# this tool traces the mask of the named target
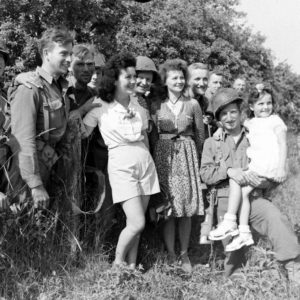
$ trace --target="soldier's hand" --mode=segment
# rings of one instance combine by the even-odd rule
[[[101,103],[95,101],[94,103],[95,97],[93,97],[89,99],[86,103],[82,105],[79,109],[81,116],[83,116],[87,113],[94,108],[103,106],[101,104]]]
[[[49,200],[49,196],[44,186],[39,186],[35,188],[34,187],[31,191],[34,205],[34,208],[40,209],[44,209],[47,207]]]
[[[0,211],[3,211],[7,209],[9,204],[8,201],[8,199],[6,195],[1,192],[0,193]]]
[[[236,181],[239,185],[243,186],[243,185],[247,184],[246,176],[244,171],[240,168],[230,168],[227,170],[227,174],[229,177],[230,178]]]
[[[263,177],[259,176],[256,172],[252,171],[247,171],[246,173],[245,171],[246,181],[247,179],[247,184],[248,184],[254,187],[257,187],[261,185],[264,179]]]

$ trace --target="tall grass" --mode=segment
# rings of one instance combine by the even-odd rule
[[[168,266],[159,235],[160,229],[149,224],[143,234],[138,259],[141,265],[140,270],[132,272],[127,269],[115,270],[111,268],[112,255],[118,234],[123,225],[124,217],[115,225],[111,233],[100,249],[86,250],[81,254],[80,259],[81,264],[72,264],[68,258],[66,246],[64,227],[60,224],[58,215],[37,213],[32,214],[18,210],[14,213],[1,215],[0,266],[0,295],[6,299],[34,299],[43,300],[58,299],[87,300],[102,299],[225,299],[300,299],[300,288],[289,283],[284,272],[274,259],[273,253],[268,240],[262,239],[250,249],[248,263],[238,278],[234,280],[225,278],[222,270],[223,256],[220,245],[216,245],[212,252],[210,246],[199,246],[192,242],[190,252],[191,261],[194,265],[192,274],[188,275],[182,272],[179,266]],[[299,201],[300,191],[300,163],[299,147],[295,136],[289,135],[289,176],[287,181],[276,190],[273,201],[288,218],[294,227],[296,232],[300,234],[300,205]]]

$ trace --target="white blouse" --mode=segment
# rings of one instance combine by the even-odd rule
[[[110,103],[105,102],[99,98],[95,99],[94,103],[101,103],[102,106],[93,109],[84,117],[83,122],[86,125],[93,128],[98,126],[105,143],[109,149],[122,145],[125,145],[132,142],[141,141],[144,139],[142,132],[148,128],[148,113],[146,109],[139,105],[135,96],[131,96],[129,104],[127,109],[117,101],[114,101]]]

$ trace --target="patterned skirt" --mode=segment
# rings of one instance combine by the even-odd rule
[[[203,215],[204,213],[201,185],[199,167],[200,169],[195,143],[192,139],[177,140],[159,139],[155,148],[154,159],[156,166],[162,194],[168,198],[172,207],[172,217],[190,217],[194,215]]]

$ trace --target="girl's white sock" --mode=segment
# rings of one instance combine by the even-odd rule
[[[238,226],[239,232],[244,233],[251,233],[249,225],[240,225]]]
[[[232,222],[236,223],[237,218],[235,214],[227,213],[225,213],[224,217],[224,221]]]

